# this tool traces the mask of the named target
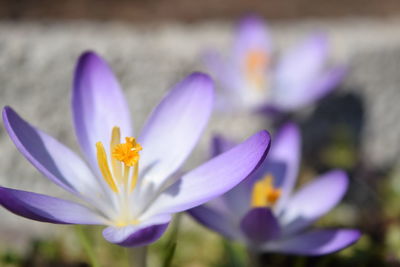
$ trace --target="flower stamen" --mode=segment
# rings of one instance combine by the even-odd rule
[[[131,181],[130,192],[132,192],[136,186],[138,179],[138,175],[139,167],[137,162],[134,167],[134,169]]]
[[[281,195],[281,189],[277,188],[274,187],[273,182],[273,177],[270,173],[262,179],[256,182],[253,188],[251,202],[251,206],[254,207],[270,207],[274,205],[280,197]]]
[[[115,126],[112,130],[111,134],[110,147],[111,154],[110,158],[107,158],[107,153],[101,141],[96,143],[98,165],[102,174],[103,178],[111,189],[113,191],[117,194],[118,207],[119,211],[117,216],[112,219],[114,225],[120,227],[137,224],[140,222],[134,217],[131,211],[131,203],[132,199],[130,195],[137,185],[139,173],[139,161],[140,157],[139,153],[142,149],[141,145],[132,137],[125,137],[125,143],[121,143],[121,133],[120,128]],[[109,160],[111,165],[111,170],[109,166]]]
[[[265,87],[266,81],[266,70],[269,62],[267,52],[260,50],[252,50],[247,53],[245,58],[244,65],[245,72],[248,80],[253,84],[256,89],[261,90]]]
[[[99,167],[104,179],[112,190],[117,193],[119,191],[117,186],[112,175],[108,164],[106,152],[102,143],[97,141],[96,145],[97,153],[97,159]]]
[[[140,157],[139,153],[142,149],[141,145],[136,142],[135,138],[131,137],[125,137],[126,143],[114,145],[113,147],[112,154],[113,159],[120,161],[124,164],[124,174],[122,180],[126,187],[127,191],[129,187],[129,192],[132,192],[136,186],[138,178],[139,164],[138,164]],[[129,180],[130,167],[133,167],[133,171],[131,179]]]
[[[125,139],[126,143],[120,143],[120,127],[113,127],[110,141],[111,159],[112,173],[110,170],[105,149],[101,142],[96,142],[97,156],[98,164],[103,177],[109,186],[114,192],[118,193],[121,185],[125,195],[126,195],[133,191],[137,183],[138,178],[139,164],[138,164],[140,157],[139,153],[142,149],[141,145],[132,137],[126,137]],[[132,176],[130,180],[129,177],[131,171],[131,167],[133,167]],[[118,185],[115,183],[118,182]]]

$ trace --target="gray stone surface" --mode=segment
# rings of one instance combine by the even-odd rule
[[[229,47],[232,23],[215,21],[192,24],[141,25],[127,24],[107,24],[84,22],[33,24],[26,23],[16,24],[1,22],[0,27],[0,106],[11,105],[27,120],[78,151],[71,122],[70,99],[70,89],[75,61],[81,52],[88,49],[96,50],[108,60],[119,78],[129,101],[136,129],[140,129],[148,113],[170,86],[192,71],[200,68],[198,57],[205,47],[214,46],[222,50]],[[286,47],[315,30],[327,31],[331,37],[333,60],[349,64],[352,69],[340,94],[350,89],[361,95],[367,107],[365,130],[362,141],[365,159],[378,166],[399,156],[400,129],[399,125],[400,107],[400,20],[345,19],[338,21],[305,21],[281,22],[271,25],[276,47]],[[17,151],[1,126],[0,131],[0,185],[67,197],[68,195],[41,176]],[[215,116],[200,144],[188,163],[188,167],[196,165],[207,157],[209,136],[215,132],[221,132],[239,140],[253,133],[262,127],[262,120],[245,115],[232,114]],[[22,240],[27,236],[53,232],[66,228],[33,222],[15,216],[1,209],[0,231],[4,233],[4,240]]]

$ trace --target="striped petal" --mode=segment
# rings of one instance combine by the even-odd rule
[[[93,52],[86,52],[80,57],[76,67],[73,88],[72,106],[75,128],[77,137],[82,150],[97,173],[98,169],[96,162],[96,142],[100,141],[104,144],[108,144],[111,139],[111,131],[114,126],[120,127],[121,131],[121,136],[132,136],[132,130],[130,114],[126,100],[120,87],[112,71],[105,61]]]
[[[188,213],[198,222],[204,226],[220,234],[226,238],[233,240],[236,240],[240,238],[239,229],[227,214],[223,214],[223,213],[206,205],[202,205],[189,210]]]
[[[361,233],[357,230],[347,229],[327,230],[321,229],[323,230],[313,230],[282,240],[272,243],[267,243],[263,248],[264,251],[299,255],[316,256],[323,255],[336,252],[349,246],[358,241],[361,235]]]
[[[50,136],[32,126],[24,120],[10,107],[5,107],[3,111],[3,119],[5,127],[11,139],[22,154],[46,177],[58,185],[70,192],[82,196],[89,194],[100,194],[102,190],[92,173],[85,163],[73,152],[65,146]]]
[[[211,145],[211,157],[215,157],[229,150],[235,146],[236,145],[235,142],[232,141],[227,139],[220,135],[217,135],[213,137]]]
[[[301,157],[301,136],[300,131],[297,125],[292,123],[288,123],[281,127],[276,135],[268,157],[264,166],[264,174],[268,173],[272,173],[276,179],[275,182],[275,186],[281,188],[282,193],[276,205],[276,210],[278,211],[282,209],[291,195],[297,180]]]
[[[109,227],[103,230],[103,234],[104,238],[108,241],[115,244],[126,247],[143,246],[151,243],[159,239],[166,229],[171,219],[171,215],[164,215],[151,218],[140,223],[135,225],[131,225],[123,227]]]
[[[214,198],[227,192],[251,174],[265,157],[269,149],[270,143],[270,137],[267,131],[261,131],[230,150],[214,158],[186,174],[179,180],[165,191],[152,203],[151,207],[147,210],[146,214],[172,213],[186,210],[202,204]]]
[[[273,174],[275,186],[282,189],[282,193],[275,207],[277,212],[283,208],[288,198],[292,193],[293,188],[296,183],[300,161],[300,156],[301,138],[298,126],[292,123],[287,123],[279,129],[275,137],[271,146],[271,149],[267,157],[257,170],[249,178],[238,186],[234,188],[223,196],[225,199],[229,208],[241,218],[247,212],[250,204],[251,194],[254,183],[268,174]],[[214,150],[220,151],[221,149],[225,149],[231,145],[231,142],[220,137],[214,140]]]
[[[348,188],[348,177],[342,170],[334,170],[322,175],[303,187],[290,198],[286,205],[281,218],[281,222],[285,225],[284,233],[289,234],[297,232],[307,227],[329,211],[337,205],[343,197]]]
[[[209,76],[201,73],[193,73],[174,87],[153,111],[145,125],[140,136],[139,141],[144,149],[141,153],[140,167],[146,175],[143,179],[154,188],[158,188],[160,184],[163,184],[167,178],[177,170],[188,156],[198,141],[207,123],[212,111],[214,94],[213,83]]]
[[[40,194],[19,190],[2,187],[0,187],[0,203],[3,207],[16,214],[23,217],[38,221],[59,224],[97,224],[99,225],[104,224],[104,220],[98,215],[89,209],[76,203]]]

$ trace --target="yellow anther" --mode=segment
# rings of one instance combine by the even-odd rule
[[[248,79],[257,89],[261,89],[264,87],[266,80],[266,73],[269,61],[268,55],[265,51],[259,50],[252,50],[247,53],[245,58],[244,65],[245,72]]]
[[[97,155],[97,159],[100,170],[105,180],[109,186],[114,192],[118,192],[118,188],[116,185],[112,175],[110,171],[107,159],[107,156],[103,145],[100,141],[96,143]]]
[[[270,175],[267,175],[262,179],[256,182],[253,188],[252,194],[251,205],[253,207],[270,207],[274,205],[279,198],[281,194],[281,189],[275,188],[273,184],[273,176],[269,174]]]
[[[136,186],[138,179],[138,177],[139,167],[137,162],[134,167],[134,170],[132,176],[131,183],[130,192],[132,192]]]
[[[116,145],[114,148],[112,152],[112,157],[124,163],[125,165],[130,167],[135,165],[139,160],[140,156],[138,152],[142,150],[142,148],[140,144],[136,142],[135,138],[131,137],[125,137],[126,143]]]

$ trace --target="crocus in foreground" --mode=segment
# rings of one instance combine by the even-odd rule
[[[359,239],[361,233],[357,230],[347,229],[310,229],[310,225],[333,208],[341,199],[346,191],[348,184],[348,179],[345,173],[339,170],[331,171],[320,176],[294,193],[292,192],[297,178],[300,159],[300,136],[298,128],[292,124],[287,124],[280,129],[272,143],[271,150],[266,159],[250,177],[232,190],[220,197],[202,206],[192,209],[188,212],[200,223],[229,239],[241,241],[253,250],[261,252],[274,252],[305,255],[321,255],[337,251],[350,245]],[[214,153],[219,154],[231,147],[231,143],[219,137],[214,140]]]
[[[264,21],[260,18],[251,16],[241,20],[237,26],[232,49],[225,59],[215,51],[208,52],[204,58],[206,66],[221,88],[218,100],[219,108],[225,110],[239,109],[260,110],[276,113],[293,112],[318,100],[336,87],[343,78],[345,73],[345,68],[341,66],[327,67],[329,48],[327,37],[323,33],[314,34],[278,58],[273,57],[270,37]]]
[[[24,217],[38,221],[61,224],[83,224],[106,225],[103,235],[107,241],[123,246],[134,246],[145,245],[158,239],[165,230],[173,214],[196,206],[226,192],[248,176],[265,156],[269,147],[270,140],[267,132],[261,131],[234,148],[177,178],[174,174],[188,156],[200,137],[211,113],[214,94],[212,81],[206,74],[194,73],[176,85],[153,111],[136,141],[133,135],[129,111],[125,99],[117,81],[107,64],[98,56],[90,51],[81,56],[77,65],[73,87],[72,106],[75,130],[80,146],[88,164],[69,149],[53,138],[24,121],[11,107],[4,107],[3,116],[5,128],[18,149],[43,175],[80,199],[78,203],[36,193],[0,187],[0,204],[12,212]]]

